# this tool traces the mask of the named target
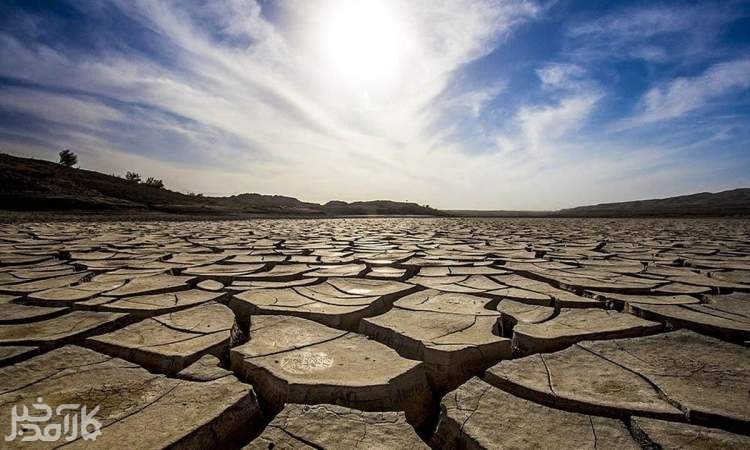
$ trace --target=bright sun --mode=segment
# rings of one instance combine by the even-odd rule
[[[402,66],[409,35],[409,30],[395,3],[385,0],[338,0],[332,2],[322,13],[319,23],[319,47],[324,63],[328,66],[333,74],[342,81],[358,86],[376,87],[386,85],[393,81]]]

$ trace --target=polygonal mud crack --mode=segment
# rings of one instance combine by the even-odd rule
[[[97,405],[100,409],[93,417],[102,424],[101,433],[95,441],[84,441],[79,434],[77,440],[67,443],[66,448],[165,448],[173,446],[187,448],[223,447],[246,441],[257,435],[264,421],[251,387],[230,377],[211,382],[201,383],[172,379],[150,373],[136,365],[75,346],[67,346],[5,368],[0,368],[0,405],[23,405],[33,410],[31,406],[39,398],[54,411],[62,404],[86,404],[90,413]],[[11,408],[2,407],[0,411],[0,427],[5,430],[11,430]],[[28,443],[17,440],[4,443],[5,448],[28,448]],[[50,424],[61,424],[63,416],[53,416]],[[53,448],[61,443],[50,442],[38,448]]]
[[[393,309],[382,315],[362,320],[359,331],[395,349],[404,357],[424,361],[431,384],[440,391],[452,389],[475,373],[502,359],[511,357],[510,340],[493,334],[499,314],[485,308],[490,299],[463,294],[442,293],[433,289],[412,294],[395,302]]]
[[[420,425],[430,416],[431,399],[421,363],[402,358],[393,350],[363,336],[326,327],[318,323],[295,317],[283,316],[254,316],[252,322],[249,342],[231,350],[231,369],[251,382],[272,410],[279,411],[284,403],[301,403],[312,404],[329,403],[370,411],[405,411],[410,423]]]
[[[395,281],[387,281],[341,278],[318,284],[289,287],[278,289],[254,289],[235,295],[228,304],[238,315],[243,322],[248,322],[253,314],[286,314],[313,320],[332,327],[356,331],[362,318],[374,315],[386,311],[397,297],[416,290],[413,286]]]
[[[750,349],[716,340],[687,331],[670,333],[640,338],[583,342],[562,352],[530,356],[517,360],[501,362],[487,371],[485,378],[489,383],[520,396],[557,407],[596,414],[624,417],[633,414],[738,429],[746,428],[750,422],[750,404],[747,400],[750,389]]]
[[[78,222],[20,223],[0,226],[0,387],[4,413],[18,401],[29,405],[40,392],[46,402],[100,403],[106,413],[102,447],[186,447],[215,448],[268,445],[306,447],[421,447],[411,423],[425,442],[432,437],[442,393],[457,387],[441,399],[444,410],[433,444],[439,448],[518,447],[632,448],[635,443],[645,446],[747,447],[750,298],[750,227],[745,220],[602,220],[361,218],[357,219],[154,222]],[[230,366],[242,377],[258,384],[269,417],[281,411],[262,438],[253,441],[264,425],[252,389],[236,380]],[[95,346],[124,360],[63,346],[71,343]],[[516,353],[533,353],[526,357],[510,360],[510,338],[516,338]],[[222,304],[230,301],[237,318]],[[252,324],[251,341],[244,339]]]

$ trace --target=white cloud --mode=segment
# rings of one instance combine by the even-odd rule
[[[448,99],[442,107],[449,110],[451,113],[464,112],[468,113],[472,118],[478,118],[485,107],[493,100],[507,89],[507,82],[503,80],[499,80],[486,87],[468,91]]]
[[[537,75],[541,80],[543,88],[554,89],[567,89],[579,87],[586,72],[584,68],[578,65],[569,63],[552,63],[544,66],[536,71]]]
[[[570,32],[573,36],[610,36],[617,35],[631,39],[638,39],[647,38],[658,34],[673,33],[687,30],[694,26],[697,19],[696,11],[705,11],[704,8],[657,6],[639,8],[620,11],[571,27]]]
[[[567,51],[579,60],[632,58],[652,62],[665,63],[690,57],[694,59],[704,59],[711,54],[716,41],[725,28],[725,24],[738,18],[738,9],[735,2],[706,2],[698,4],[656,5],[615,8],[614,12],[574,24],[568,28],[568,36],[576,44]]]
[[[583,91],[562,97],[557,103],[549,105],[524,105],[517,112],[514,120],[516,131],[503,133],[497,136],[496,141],[498,147],[502,153],[524,152],[530,156],[541,160],[548,161],[552,158],[559,158],[561,153],[576,140],[572,133],[583,127],[602,95],[596,91]]]
[[[63,123],[69,126],[78,126],[83,125],[101,127],[105,121],[123,120],[124,116],[119,110],[103,104],[95,99],[83,96],[77,97],[49,92],[45,92],[22,87],[8,87],[0,89],[0,107],[40,118],[47,121]]]
[[[549,153],[550,149],[563,137],[568,133],[577,129],[583,125],[584,120],[588,117],[599,98],[597,94],[589,94],[569,97],[562,100],[558,105],[550,107],[532,108],[525,107],[521,109],[518,116],[523,134],[526,139],[528,151],[537,154]]]
[[[710,67],[701,74],[693,77],[680,77],[648,90],[640,101],[639,110],[637,115],[624,121],[623,125],[639,125],[677,118],[704,107],[715,100],[750,88],[750,59],[745,58],[716,64]]]

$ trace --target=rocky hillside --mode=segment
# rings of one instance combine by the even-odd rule
[[[741,188],[715,193],[702,193],[666,198],[602,204],[565,209],[556,212],[555,215],[577,217],[609,217],[658,216],[717,216],[750,215],[750,188]]]
[[[332,201],[324,205],[304,202],[292,197],[248,193],[224,197],[214,197],[185,194],[130,181],[119,177],[88,170],[63,167],[53,162],[0,154],[0,210],[23,211],[106,211],[151,212],[187,214],[330,216],[349,215],[442,215],[440,211],[415,204],[386,201],[358,202],[351,203]]]

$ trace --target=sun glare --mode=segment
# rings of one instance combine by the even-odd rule
[[[395,3],[384,0],[340,0],[332,2],[322,13],[319,21],[318,42],[323,61],[334,76],[340,80],[359,86],[368,86],[373,87],[385,85],[392,81],[398,73],[402,65],[408,40],[408,29]]]

